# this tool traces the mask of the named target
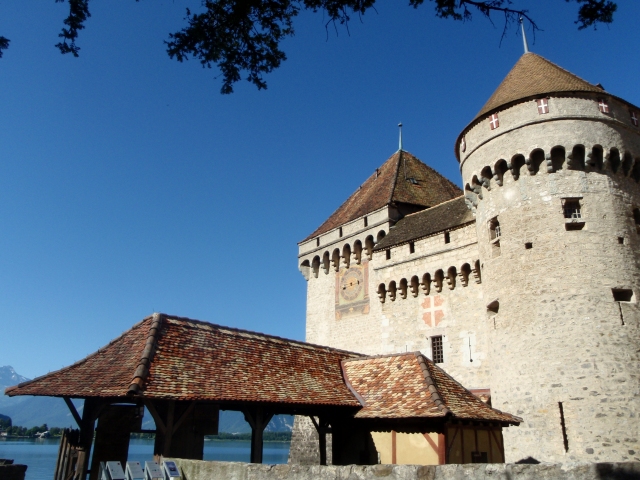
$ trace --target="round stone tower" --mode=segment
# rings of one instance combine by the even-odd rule
[[[640,460],[640,313],[637,302],[640,292],[640,151],[639,108],[581,79],[534,53],[525,53],[472,122],[460,133],[455,148],[460,164],[468,204],[476,214],[479,252],[491,342],[491,390],[493,407],[521,416],[524,423],[504,432],[506,461],[513,462],[531,457],[539,461],[611,461]]]

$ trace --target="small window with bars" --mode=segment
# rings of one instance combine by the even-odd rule
[[[498,217],[493,217],[489,222],[490,240],[495,241],[493,240],[498,240],[501,236],[501,229],[500,224],[498,220]]]
[[[563,199],[563,207],[564,217],[567,219],[582,219],[582,212],[580,203],[579,199]]]
[[[434,363],[444,363],[443,348],[443,338],[440,334],[440,336],[431,336],[431,347],[432,359]]]

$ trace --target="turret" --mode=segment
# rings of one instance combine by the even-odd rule
[[[640,245],[640,140],[638,125],[640,109],[532,53],[525,53],[474,119],[457,138],[455,150],[460,163],[467,204],[475,212],[479,252],[491,342],[491,390],[493,406],[524,417],[524,424],[505,433],[506,462],[532,457],[540,461],[611,461],[640,460],[640,315],[636,301],[640,292],[640,272],[637,255]]]

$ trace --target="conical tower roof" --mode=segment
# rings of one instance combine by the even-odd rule
[[[600,85],[594,85],[555,64],[535,53],[528,52],[523,54],[478,113],[459,135],[455,147],[456,156],[458,156],[458,148],[461,138],[476,122],[490,114],[507,107],[543,95],[563,93],[576,93],[580,92],[597,93],[609,95]]]
[[[301,242],[306,241],[390,204],[399,203],[415,205],[427,208],[459,196],[463,193],[459,187],[425,164],[409,152],[402,150],[398,150],[379,168],[319,227]]]
[[[549,93],[582,91],[600,93],[605,92],[602,87],[593,85],[535,53],[529,53],[523,55],[501,83],[471,123],[477,119],[505,105],[535,96]]]

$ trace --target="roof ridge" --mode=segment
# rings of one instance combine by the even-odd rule
[[[421,352],[415,352],[404,352],[385,354],[367,355],[363,357],[357,358],[352,358],[341,360],[345,362],[356,361],[360,361],[372,359],[378,359],[396,357],[413,355]]]
[[[434,403],[445,415],[453,413],[447,407],[445,403],[441,397],[437,388],[435,380],[432,378],[431,374],[427,365],[427,359],[419,352],[413,352],[416,358],[421,369],[428,387],[430,393]]]
[[[364,399],[356,390],[352,385],[347,373],[344,367],[345,362],[352,360],[363,360],[361,359],[340,359],[340,366],[343,380],[348,389],[355,397],[362,406],[362,407],[366,406],[366,402]]]
[[[127,334],[140,326],[153,316],[148,316],[137,323],[104,346],[92,353],[68,366],[62,368],[39,376],[25,382],[23,382],[5,389],[5,395],[10,395],[8,393],[30,384],[54,373],[58,373],[66,371],[82,364],[88,360],[96,356],[110,346],[119,341]]]
[[[394,175],[393,181],[391,182],[391,186],[390,190],[389,197],[387,204],[391,204],[392,203],[397,184],[400,166],[402,159],[402,154],[403,150],[399,148],[398,152],[398,158]],[[394,153],[391,158],[395,155]],[[406,174],[406,168],[405,171]]]
[[[140,393],[144,388],[148,376],[151,363],[157,343],[157,339],[162,325],[163,314],[158,313],[154,313],[152,318],[153,318],[141,357],[135,372],[127,393],[132,395]]]
[[[507,412],[504,412],[487,404],[480,399],[467,388],[456,380],[443,369],[432,363],[433,367],[436,368],[443,374],[456,384],[460,386],[463,390],[470,394],[473,398],[479,402],[485,407],[501,414],[508,415],[522,422],[523,420],[522,418]]]
[[[267,339],[268,340],[278,340],[296,344],[302,347],[315,349],[319,348],[328,351],[340,353],[345,353],[359,357],[364,357],[366,354],[321,345],[299,340],[291,339],[274,335],[243,329],[216,324],[210,322],[161,313],[165,320],[175,320],[188,322],[190,323],[204,325],[222,330],[226,330],[230,332],[235,332],[249,334]]]

